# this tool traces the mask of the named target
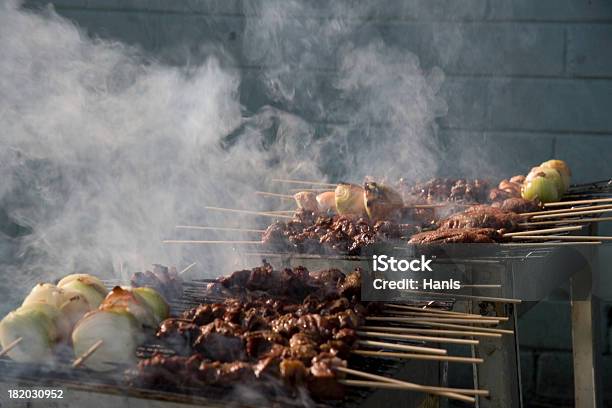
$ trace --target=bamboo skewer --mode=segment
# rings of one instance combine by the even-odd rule
[[[599,205],[579,207],[567,209],[548,210],[542,211],[522,213],[518,215],[525,216],[534,216],[546,214],[550,214],[550,215],[554,214],[569,213],[567,214],[573,213],[577,213],[589,210],[608,209],[612,209],[612,204],[608,204],[604,205]]]
[[[445,298],[468,299],[487,301],[494,302],[507,303],[518,304],[522,302],[520,299],[504,298],[485,296],[481,296],[458,294],[451,294],[436,292],[413,290],[406,290],[403,292],[431,296],[436,296]]]
[[[103,344],[103,340],[99,340],[93,344],[89,349],[74,361],[72,365],[72,368],[77,368],[99,349],[102,345]]]
[[[512,239],[531,240],[529,239],[544,240],[554,240],[577,241],[612,241],[612,236],[585,236],[563,235],[533,235],[529,236],[516,236]]]
[[[290,219],[294,217],[285,215],[273,214],[268,212],[256,211],[236,209],[225,208],[221,207],[205,206],[204,208],[208,210],[237,213],[244,214],[254,215],[259,216],[273,217],[282,218],[286,218]]]
[[[346,374],[350,374],[376,381],[401,385],[403,385],[406,389],[445,396],[449,398],[458,399],[467,402],[475,402],[474,398],[465,395],[450,391],[446,388],[442,387],[437,387],[425,386],[398,380],[361,371],[342,367],[334,367],[335,370]],[[471,392],[472,390],[465,390]]]
[[[339,383],[350,386],[366,387],[371,388],[391,389],[404,390],[413,390],[399,384],[376,381],[350,380],[338,380]],[[448,388],[449,390],[453,390],[453,392],[460,392],[467,395],[469,393],[466,391],[474,392],[468,395],[473,395],[488,396],[489,392],[485,390],[472,390],[460,389]]]
[[[303,192],[313,192],[317,193],[328,192],[334,191],[334,189],[326,188],[293,188],[288,190],[293,193]]]
[[[393,317],[388,317],[372,316],[364,318],[367,320],[376,321],[396,322],[399,323],[405,323],[419,325],[423,325],[437,327],[456,329],[460,329],[484,332],[496,333],[501,334],[511,334],[515,333],[511,330],[467,326],[456,324],[438,322],[424,321],[405,321],[411,318]]]
[[[544,204],[544,207],[555,207],[573,205],[590,204],[595,203],[612,202],[612,197],[608,198],[592,199],[581,200],[567,201],[563,201],[547,203]]]
[[[3,357],[18,345],[20,344],[23,339],[23,337],[19,337],[7,345],[4,349],[0,351],[0,357]]]
[[[535,220],[537,219],[554,218],[560,217],[558,218],[569,216],[574,216],[594,214],[604,213],[608,212],[612,212],[612,208],[605,209],[601,209],[584,211],[576,212],[567,212],[551,214],[536,215],[529,218]]]
[[[473,314],[440,309],[429,307],[422,307],[424,308],[413,306],[405,305],[389,303],[385,303],[384,306],[386,307],[402,309],[413,311],[422,312],[434,313],[439,314],[458,315],[462,315],[470,317],[478,317],[483,316],[478,314]]]
[[[206,230],[217,231],[215,230],[224,231],[249,232],[258,233],[262,233],[266,230],[256,229],[249,229],[241,228],[225,227],[203,226],[193,226],[183,225],[179,225],[175,227],[178,229],[187,229],[202,230]]]
[[[476,337],[501,338],[503,334],[497,333],[491,333],[479,331],[448,330],[444,329],[434,329],[410,327],[384,326],[371,326],[365,325],[358,328],[362,330],[373,330],[382,332],[401,333],[435,334],[440,336],[445,335],[453,336]],[[474,330],[478,330],[478,328],[474,328]]]
[[[503,234],[504,237],[512,237],[528,235],[546,234],[550,233],[563,232],[574,231],[579,230],[583,228],[583,226],[569,226],[567,227],[562,227],[543,229],[508,233]]]
[[[428,316],[426,317],[403,317],[404,315],[399,312],[392,312],[390,313],[400,314],[400,317],[402,317],[404,322],[430,322],[453,323],[466,323],[470,324],[493,325],[497,325],[501,322],[498,320],[478,319],[460,318],[462,317],[457,318],[433,317]]]
[[[497,324],[502,321],[507,321],[509,317],[502,317],[486,316],[476,315],[477,317],[466,316],[458,315],[445,315],[433,313],[424,313],[408,311],[384,310],[384,313],[388,313],[405,316],[423,317],[423,320],[428,320],[429,318],[444,319],[453,319],[462,322],[476,321],[481,322],[493,322]]]
[[[294,199],[294,196],[292,195],[276,193],[260,191],[255,191],[255,193],[254,194],[262,196],[277,197],[281,198]]]
[[[288,183],[292,184],[311,185],[327,186],[336,188],[337,184],[335,183],[331,183],[312,181],[296,180],[292,179],[274,178],[270,181],[277,182]]]
[[[189,265],[177,274],[180,276],[187,272],[188,271],[192,268],[197,264],[197,262],[193,262],[193,263]]]
[[[445,355],[447,354],[447,350],[438,348],[434,348],[392,343],[376,341],[368,340],[357,340],[357,343],[363,346],[378,347],[386,348],[390,349],[406,351],[418,352],[426,354]]]
[[[243,240],[245,241],[237,240],[163,240],[162,243],[167,244],[238,244],[242,245],[247,244],[260,245],[264,243],[261,241],[249,241]]]
[[[351,350],[352,353],[365,356],[376,357],[386,357],[433,361],[443,361],[474,364],[480,364],[484,362],[484,359],[480,358],[476,358],[455,356],[444,356],[420,354],[415,354],[395,352],[376,351],[368,350]]]
[[[579,224],[584,224],[594,222],[601,222],[612,221],[612,217],[596,217],[594,218],[581,218],[571,219],[557,220],[543,221],[529,222],[519,223],[518,225],[522,227],[538,226],[543,225],[574,224],[572,223]]]
[[[591,241],[589,242],[586,241],[582,242],[554,242],[544,243],[540,242],[532,243],[503,243],[499,246],[508,247],[546,247],[567,246],[590,245],[598,245],[603,243],[600,241]]]
[[[440,343],[456,344],[467,345],[478,345],[480,341],[476,340],[453,338],[437,337],[417,335],[403,334],[393,333],[389,333],[374,331],[359,331],[359,330],[355,333],[360,336],[368,337],[392,339],[409,340]]]

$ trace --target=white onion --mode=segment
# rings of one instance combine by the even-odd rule
[[[98,291],[102,296],[106,296],[108,291],[102,281],[98,278],[94,276],[87,274],[71,274],[63,278],[58,282],[57,286],[61,288],[70,283],[74,281],[79,281],[87,285],[92,287]]]
[[[104,343],[88,358],[84,361],[83,365],[97,371],[107,371],[115,369],[117,365],[127,365],[135,363],[137,346],[143,341],[143,334],[138,323],[133,316],[124,309],[117,309],[103,311],[99,310],[88,313],[77,324],[72,334],[73,349],[76,357],[81,356],[94,344],[100,340]]]
[[[104,299],[106,292],[101,292],[99,287],[94,284],[90,284],[87,280],[78,278],[80,279],[75,279],[65,282],[60,281],[59,286],[61,283],[61,288],[69,292],[75,293],[84,297],[88,303],[92,310],[98,307]]]
[[[132,289],[133,293],[145,303],[153,313],[156,319],[158,324],[169,316],[169,305],[161,294],[155,290],[149,287],[140,287]]]
[[[108,295],[104,300],[100,306],[100,310],[124,309],[131,313],[143,327],[149,327],[153,328],[157,326],[159,322],[156,318],[154,313],[144,299],[136,296],[132,291],[116,286]]]
[[[54,306],[58,308],[65,302],[65,298],[64,291],[60,288],[55,285],[48,283],[40,283],[35,286],[30,293],[24,300],[22,305],[26,305],[32,303],[36,303],[40,302],[48,304]]]

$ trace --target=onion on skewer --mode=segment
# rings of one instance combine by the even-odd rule
[[[123,309],[132,315],[142,327],[156,327],[161,320],[158,321],[155,314],[143,297],[136,295],[133,291],[116,286],[111,291],[101,304],[99,309],[103,311],[110,311],[119,309]]]
[[[136,350],[138,346],[144,339],[142,327],[133,315],[125,309],[116,308],[111,310],[98,310],[91,312],[78,322],[72,334],[72,342],[75,355],[80,356],[87,352],[94,345],[102,339],[102,343],[98,350],[82,363],[86,367],[98,371],[109,371],[115,369],[117,365],[133,364],[136,360]]]
[[[346,183],[339,183],[335,190],[335,197],[336,211],[341,215],[353,215],[360,216],[364,214],[366,210],[364,204],[364,189],[357,185]]]
[[[98,307],[104,299],[108,292],[108,291],[101,281],[97,278],[93,276],[85,274],[74,274],[67,276],[58,282],[58,287],[67,291],[74,292],[84,297],[87,301],[92,309],[94,309]]]
[[[565,162],[561,160],[557,160],[553,159],[542,163],[539,167],[552,169],[557,170],[561,177],[563,184],[564,188],[564,192],[568,190],[571,182],[571,171],[568,166]]]
[[[400,215],[400,211],[404,208],[404,203],[401,195],[391,188],[385,185],[372,182],[366,182],[364,186],[364,193],[363,198],[364,204],[367,214],[372,220],[389,219],[398,218]]]
[[[336,207],[336,195],[335,191],[329,191],[318,194],[315,198],[318,204],[319,210],[324,213],[333,212],[337,212]]]
[[[158,322],[158,323],[162,321],[168,317],[170,312],[170,308],[168,304],[162,295],[155,290],[149,287],[140,287],[132,289],[134,294],[142,299],[153,313]]]
[[[54,350],[57,344],[68,338],[70,328],[68,322],[57,307],[40,302],[33,302],[10,313],[0,321],[0,343],[4,349],[17,339],[22,337],[22,341],[7,353],[10,358],[19,362],[49,362],[53,361]]]

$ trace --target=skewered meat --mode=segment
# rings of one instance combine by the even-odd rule
[[[492,228],[455,228],[453,229],[439,229],[420,233],[412,236],[408,243],[413,244],[430,244],[434,243],[438,244],[461,243],[493,243],[502,241],[502,235],[496,230]]]
[[[492,204],[492,207],[498,208],[504,211],[508,212],[521,213],[532,212],[542,210],[538,202],[531,200],[526,200],[520,197],[514,197],[512,198],[508,198],[502,201],[498,201]]]
[[[386,221],[373,222],[366,218],[357,218],[349,216],[332,216],[304,217],[305,212],[298,212],[291,221],[285,223],[277,222],[270,225],[262,235],[262,242],[267,246],[276,251],[285,251],[314,252],[319,253],[323,251],[343,252],[350,254],[358,254],[361,249],[378,242],[398,239],[415,231],[416,227],[409,224],[399,224]]]
[[[183,294],[182,280],[174,267],[169,269],[170,268],[157,264],[153,266],[153,271],[137,272],[131,277],[131,286],[135,288],[138,287],[149,287],[154,289],[163,295],[167,299],[174,299],[179,297]]]
[[[455,214],[439,222],[439,229],[475,228],[490,228],[504,232],[508,232],[515,231],[518,227],[518,223],[522,222],[524,218],[515,213],[504,211],[501,209],[485,205],[477,205],[471,207],[460,213]]]
[[[409,202],[414,201],[418,202],[429,203],[449,201],[453,202],[482,203],[486,201],[488,189],[488,185],[485,181],[477,179],[473,180],[441,178],[435,178],[423,183],[418,183],[412,186],[408,185],[405,181],[400,180],[405,201]]]
[[[523,184],[525,180],[525,176],[521,175],[517,175],[509,179],[510,180],[505,179],[500,182],[497,187],[490,190],[489,195],[489,200],[493,202],[502,201],[511,198],[521,198],[521,189]]]

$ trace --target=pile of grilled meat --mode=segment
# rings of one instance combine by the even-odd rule
[[[268,263],[260,267],[236,272],[211,284],[208,293],[235,296],[218,303],[204,304],[184,312],[180,317],[162,321],[156,336],[178,354],[169,357],[159,354],[141,361],[136,369],[128,372],[129,381],[134,385],[161,388],[200,387],[204,385],[231,386],[236,384],[257,386],[261,389],[269,385],[280,386],[289,393],[306,388],[312,397],[318,399],[341,399],[344,395],[344,387],[336,380],[343,377],[334,367],[346,367],[349,353],[356,345],[356,330],[368,313],[368,309],[377,306],[360,302],[361,278],[360,271],[356,270],[346,275],[335,269],[312,273],[303,268],[274,271]],[[278,289],[278,285],[287,285],[286,289]]]

